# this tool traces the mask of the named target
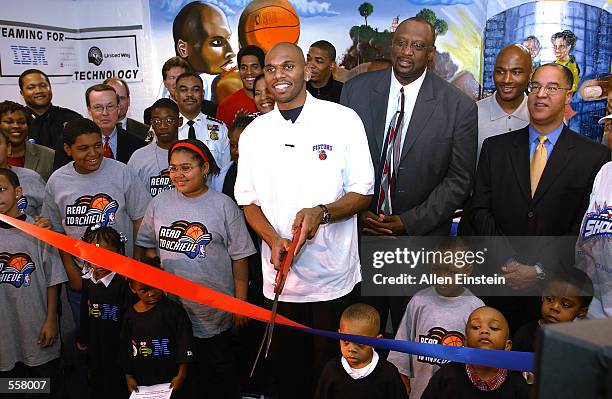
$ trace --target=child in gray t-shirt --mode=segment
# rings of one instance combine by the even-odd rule
[[[157,249],[164,270],[242,300],[246,300],[248,280],[247,257],[256,253],[241,212],[237,206],[230,198],[207,187],[205,183],[207,173],[218,173],[218,168],[209,150],[202,142],[195,140],[183,140],[174,144],[169,150],[171,155],[169,169],[172,182],[176,189],[162,192],[152,200],[145,214],[136,243],[146,249],[146,255],[155,256]],[[220,387],[225,390],[236,390],[238,385],[230,347],[224,348],[230,341],[224,338],[233,323],[238,326],[244,325],[244,317],[232,314],[181,298],[177,298],[190,316],[199,354],[209,351],[208,345],[215,343],[215,350],[226,351],[225,359],[214,360],[216,356],[202,356],[197,374],[205,381],[204,387],[208,390]],[[206,397],[234,397],[230,395],[210,391]]]
[[[0,222],[0,301],[3,322],[2,335],[0,342],[0,377],[5,377],[10,370],[10,377],[31,377],[32,370],[36,367],[37,377],[51,378],[51,387],[53,395],[59,385],[55,378],[58,377],[60,349],[58,334],[57,304],[59,293],[59,285],[67,280],[66,276],[56,249],[10,225]],[[0,213],[33,224],[33,219],[20,213],[17,204],[21,191],[19,180],[13,171],[6,169],[0,169]]]

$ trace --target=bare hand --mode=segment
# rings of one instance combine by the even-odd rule
[[[50,346],[54,344],[56,340],[58,335],[57,322],[54,318],[50,320],[46,320],[43,324],[38,338],[38,343],[41,347],[45,347]]]
[[[292,226],[293,235],[299,234],[298,242],[295,250],[294,255],[298,253],[307,240],[314,238],[320,225],[323,215],[323,210],[319,206],[311,208],[306,208],[302,209],[297,213]]]
[[[177,390],[181,388],[185,379],[185,375],[183,375],[179,374],[172,379],[170,383],[170,388],[174,389],[172,390]]]
[[[137,382],[134,377],[130,375],[126,375],[126,379],[127,387],[130,393],[136,391],[134,392],[138,392],[138,386]]]
[[[362,224],[364,233],[368,235],[399,235],[407,233],[399,215],[385,215],[383,214],[377,215],[369,211],[364,211],[359,216],[361,224]]]
[[[527,288],[533,285],[537,280],[537,273],[534,266],[525,265],[520,263],[515,260],[512,260],[502,267],[506,281],[511,288],[518,290]]]
[[[279,270],[281,265],[282,261],[286,255],[291,242],[290,240],[281,237],[277,237],[272,243],[271,248],[271,257],[270,261],[273,265],[276,270]]]
[[[246,326],[248,324],[249,318],[245,316],[236,314],[234,314],[233,317],[234,324],[237,328],[241,328]]]
[[[41,216],[35,216],[34,219],[34,224],[39,227],[41,228],[50,230],[52,226],[49,218]]]

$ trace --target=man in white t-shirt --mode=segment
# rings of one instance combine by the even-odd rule
[[[288,249],[292,235],[299,234],[297,254],[280,298],[278,313],[315,328],[335,330],[342,311],[349,304],[361,278],[357,239],[357,213],[369,207],[374,183],[373,168],[363,125],[358,115],[347,107],[317,99],[306,93],[306,82],[309,76],[302,50],[293,44],[279,43],[267,53],[264,71],[266,83],[276,100],[275,110],[255,119],[241,134],[235,196],[238,204],[243,206],[247,221],[262,239],[263,292],[270,307],[274,296],[273,287],[276,271]],[[271,350],[273,372],[278,378],[279,398],[310,398],[319,372],[337,350],[337,343],[326,338],[310,336],[297,331],[278,329],[275,333]]]

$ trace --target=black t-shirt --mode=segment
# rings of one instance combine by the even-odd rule
[[[294,124],[303,109],[303,106],[301,106],[296,108],[288,110],[279,110],[281,114],[285,120],[291,120]]]
[[[63,131],[65,123],[81,116],[78,113],[69,109],[51,105],[48,111],[39,116],[28,108],[26,108],[31,118],[28,129],[28,138],[39,144],[55,150],[60,140],[63,140]]]
[[[467,399],[529,399],[529,386],[520,373],[509,370],[505,381],[499,388],[493,391],[481,391],[473,385],[468,376],[464,364],[451,362],[444,365],[434,374],[420,399],[454,399],[458,398]]]
[[[339,103],[343,86],[343,83],[336,81],[331,76],[326,85],[320,88],[316,88],[310,83],[312,82],[307,82],[307,89],[310,94],[319,99]]]
[[[123,317],[126,311],[138,299],[130,290],[127,281],[123,276],[116,274],[107,288],[103,283],[94,284],[90,279],[84,279],[81,294],[81,307],[80,326],[78,341],[89,346],[88,352],[93,367],[116,366],[120,347],[119,339]]]
[[[145,312],[137,312],[132,305],[126,313],[121,333],[122,352],[121,357],[121,363],[126,374],[132,374],[139,385],[147,386],[163,383],[168,383],[178,374],[178,364],[195,361],[194,342],[191,323],[184,309],[178,304],[164,296],[155,307]]]
[[[537,331],[539,327],[539,323],[537,320],[528,323],[520,327],[516,332],[513,337],[512,342],[512,350],[519,351],[530,352],[534,352],[534,347]]]
[[[341,363],[341,356],[337,356],[330,360],[323,369],[316,391],[315,399],[343,399],[347,398],[356,399],[408,399],[407,392],[396,367],[384,359],[380,358],[372,373],[365,377],[360,379],[353,379],[344,369]]]

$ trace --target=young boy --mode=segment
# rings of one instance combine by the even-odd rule
[[[551,279],[546,282],[543,290],[541,310],[542,318],[524,325],[518,329],[514,336],[513,343],[513,350],[530,352],[534,352],[534,344],[537,331],[540,325],[574,321],[577,318],[584,318],[588,311],[593,295],[593,285],[591,279],[582,271],[574,268],[557,275],[553,275]]]
[[[186,397],[185,389],[181,389],[184,383],[187,372],[187,364],[194,361],[194,343],[191,323],[185,311],[180,305],[166,297],[162,291],[139,282],[129,279],[130,290],[139,297],[139,301],[127,310],[124,320],[121,335],[122,352],[121,357],[122,365],[126,374],[127,387],[130,392],[138,390],[138,386],[147,386],[165,383],[169,383],[173,391],[172,398]],[[159,268],[159,259],[143,258],[141,262]]]
[[[384,398],[389,399],[399,398],[406,399],[407,395],[397,370],[394,366],[381,357],[369,346],[341,340],[340,345],[342,355],[331,359],[323,369],[315,394],[316,399],[348,398],[357,399],[361,398],[366,399]],[[363,304],[354,304],[345,309],[341,317],[339,332],[349,334],[380,338],[380,317],[378,313],[373,307]]]
[[[182,123],[177,104],[173,101],[167,98],[163,98],[156,101],[151,108],[151,115],[152,127],[155,133],[156,141],[135,151],[132,155],[127,164],[135,173],[143,183],[147,191],[153,197],[164,191],[173,187],[170,181],[168,170],[168,150],[171,144],[178,140],[178,130]]]
[[[490,367],[450,362],[442,366],[432,377],[422,395],[422,399],[486,398],[491,399],[529,399],[529,387],[520,373],[512,371]],[[470,315],[465,330],[466,346],[472,348],[499,350],[510,350],[513,344],[509,339],[509,329],[507,321],[501,312],[493,308],[484,306],[473,311]]]
[[[415,341],[425,343],[459,346],[463,346],[465,340],[463,332],[470,313],[475,309],[485,305],[483,301],[476,297],[467,289],[459,285],[450,284],[446,285],[437,284],[416,293],[409,302],[395,337],[396,340]],[[391,351],[388,356],[388,360],[397,367],[411,399],[419,399],[429,380],[446,360]],[[457,267],[451,264],[433,264],[432,273],[439,277],[449,277],[454,278],[455,273],[469,274],[472,266]],[[442,250],[462,250],[466,248],[456,241],[451,241],[438,247]]]

